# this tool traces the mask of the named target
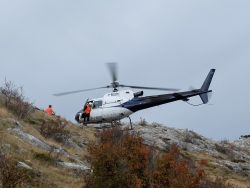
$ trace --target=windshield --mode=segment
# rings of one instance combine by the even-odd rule
[[[93,109],[98,108],[102,106],[102,100],[97,100],[99,101],[94,101],[93,104]]]

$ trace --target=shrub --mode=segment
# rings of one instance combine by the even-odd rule
[[[50,119],[48,120],[43,122],[39,129],[41,134],[46,138],[52,138],[59,142],[66,143],[67,141],[70,137],[70,133],[69,131],[65,129],[66,125],[58,119]]]
[[[0,87],[0,92],[4,97],[4,101],[5,107],[11,111],[13,113],[20,119],[24,119],[28,117],[33,110],[33,105],[25,100],[25,98],[23,94],[23,90],[22,87],[17,87],[10,81],[5,80],[3,87]]]
[[[49,152],[39,152],[33,151],[34,158],[41,161],[46,162],[46,163],[51,165],[55,165],[56,163],[59,159],[59,153],[55,153],[54,150],[54,148],[52,147]]]
[[[200,139],[201,141],[202,139],[202,137],[193,131],[189,130],[185,130],[185,132],[183,132],[184,138],[183,137],[183,142],[194,144],[198,144]]]
[[[147,126],[148,124],[148,123],[145,118],[140,118],[140,122],[139,120],[138,125],[143,126]]]
[[[208,166],[209,162],[207,159],[202,159],[202,161],[201,159],[199,163],[203,166]]]
[[[51,153],[36,153],[35,151],[34,156],[35,158],[39,160],[46,161],[44,162],[49,162],[53,163],[54,161],[54,160],[50,154]]]
[[[228,150],[224,145],[216,144],[215,145],[215,149],[219,152],[223,154],[225,154],[229,151]]]
[[[100,139],[99,143],[90,144],[88,149],[90,153],[90,161],[93,171],[93,173],[85,179],[86,185],[85,187],[126,187],[134,187],[138,188],[145,187],[163,187],[194,188],[199,186],[200,182],[204,177],[204,171],[200,168],[196,168],[195,166],[191,166],[190,163],[182,158],[178,148],[174,144],[169,151],[161,155],[156,156],[156,152],[151,148],[143,144],[144,139],[135,132],[131,133],[127,130],[122,130],[116,126],[116,128],[105,130],[99,134]]]
[[[17,186],[19,186],[26,183],[30,178],[30,174],[28,170],[27,169],[19,168],[17,166],[17,162],[12,158],[8,156],[2,155],[0,155],[0,185],[5,188],[13,188]]]
[[[169,152],[168,152],[164,154],[158,159],[157,163],[158,163],[157,167],[152,174],[152,180],[151,178],[152,183],[152,187],[166,187],[191,188],[195,188],[199,186],[201,181],[205,176],[204,170],[200,168],[196,168],[195,166],[191,166],[189,162],[181,158],[180,152],[177,146],[176,145],[172,145]]]
[[[88,178],[91,178],[87,180],[88,184],[86,187],[92,184],[94,188],[95,187],[140,187],[147,182],[143,179],[146,175],[145,169],[148,164],[148,160],[150,151],[147,147],[143,145],[142,138],[134,134],[129,134],[128,130],[123,131],[116,127],[115,128],[108,130],[103,131],[100,135],[100,144],[94,144],[89,146],[89,150],[91,157],[91,163],[93,170],[93,174]]]
[[[226,155],[226,156],[230,161],[235,162],[246,162],[240,158],[235,154],[234,149],[235,146],[232,144],[231,144],[228,142],[223,141],[221,144],[215,144],[215,149],[219,152],[225,155]]]

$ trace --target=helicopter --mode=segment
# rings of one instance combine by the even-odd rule
[[[187,102],[189,101],[189,98],[199,95],[202,101],[202,105],[208,103],[209,99],[208,94],[212,92],[209,88],[211,82],[216,69],[211,69],[202,85],[200,89],[194,89],[187,91],[178,93],[179,89],[171,88],[148,87],[140,86],[119,84],[117,77],[117,63],[107,63],[109,69],[111,74],[112,80],[111,84],[102,87],[98,87],[89,89],[78,90],[59,93],[54,94],[54,96],[60,96],[83,92],[100,89],[107,88],[112,88],[113,91],[104,95],[103,97],[99,98],[91,99],[87,99],[84,105],[91,104],[91,112],[87,122],[83,116],[83,109],[77,112],[75,116],[75,120],[79,123],[83,123],[85,125],[89,124],[110,123],[126,118],[129,118],[132,127],[130,115],[138,111],[160,105],[172,102],[181,100]],[[172,91],[172,93],[148,96],[143,96],[143,89],[155,90],[168,91]],[[139,91],[135,92],[129,89],[119,90],[119,88],[123,88],[142,89]]]

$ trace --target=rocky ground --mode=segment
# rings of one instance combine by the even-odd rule
[[[2,107],[0,109],[0,150],[1,154],[13,156],[18,161],[17,165],[21,168],[32,170],[38,174],[38,180],[36,187],[81,187],[84,183],[84,175],[91,172],[91,168],[88,162],[88,156],[87,145],[96,140],[96,133],[104,128],[108,128],[110,125],[90,125],[81,127],[63,119],[60,120],[66,125],[65,128],[69,134],[65,138],[58,140],[44,137],[39,130],[42,122],[51,119],[47,115],[40,111],[36,111],[29,119],[24,121],[18,120],[10,113]],[[180,129],[172,128],[154,123],[150,124],[144,122],[133,125],[133,130],[129,131],[139,133],[144,139],[146,144],[156,148],[160,151],[164,150],[173,144],[177,144],[182,150],[183,155],[192,159],[199,161],[203,159],[208,161],[208,165],[206,169],[207,174],[212,178],[219,177],[223,177],[229,182],[234,184],[239,187],[246,188],[250,187],[250,137],[244,137],[235,141],[214,141],[187,129]],[[129,126],[123,124],[122,127],[125,128]]]
[[[59,134],[60,140],[49,137],[44,137],[39,130],[43,120],[52,120],[47,115],[40,111],[35,112],[30,119],[24,121],[16,119],[14,116],[4,109],[0,109],[0,155],[10,156],[17,161],[18,167],[30,170],[36,174],[32,187],[82,187],[84,183],[84,175],[90,172],[90,167],[87,161],[88,154],[87,145],[91,142],[95,140],[95,129],[86,127],[83,129],[63,119],[60,120],[66,124],[65,128],[67,131],[67,137],[64,138],[65,134]],[[1,182],[0,187],[1,188]]]
[[[230,182],[236,184],[237,186],[246,188],[250,187],[250,137],[245,136],[240,138],[239,140],[233,141],[224,140],[220,141],[216,141],[209,139],[190,130],[186,129],[180,129],[172,128],[164,126],[157,124],[139,124],[135,126],[133,131],[139,132],[145,140],[145,144],[157,147],[161,150],[167,148],[172,144],[177,144],[182,150],[183,154],[190,157],[195,160],[199,160],[203,159],[208,161],[207,173],[212,177],[216,176],[225,178]]]

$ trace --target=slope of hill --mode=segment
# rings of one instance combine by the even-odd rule
[[[146,144],[154,146],[161,150],[164,150],[164,148],[168,148],[173,143],[178,145],[182,150],[182,154],[196,161],[204,160],[208,160],[208,165],[206,169],[206,173],[212,178],[218,177],[222,177],[228,182],[238,186],[239,187],[247,188],[250,187],[250,138],[242,138],[239,140],[232,142],[225,140],[218,142],[214,141],[187,129],[181,129],[171,128],[157,124],[143,124],[134,126],[134,131],[138,132],[142,135],[145,140]]]
[[[101,130],[102,125],[92,125],[80,127],[62,118],[56,117],[50,117],[40,110],[35,110],[30,116],[24,120],[19,120],[9,111],[8,111],[1,102],[0,107],[0,156],[10,156],[16,161],[19,168],[23,168],[32,172],[32,177],[23,187],[82,187],[84,184],[84,175],[91,172],[90,166],[88,162],[88,154],[87,147],[89,143],[97,140],[96,133]],[[153,146],[160,150],[164,150],[174,143],[178,145],[182,150],[182,154],[189,158],[197,161],[203,159],[208,161],[208,165],[205,170],[208,175],[212,178],[221,177],[225,178],[228,182],[243,188],[250,187],[250,138],[243,138],[234,142],[225,141],[217,142],[206,138],[192,131],[188,130],[171,128],[157,124],[149,124],[145,122],[141,122],[133,126],[133,130],[139,133],[145,139],[145,144]],[[61,129],[49,129],[54,124]],[[45,130],[53,131],[53,134],[48,134]],[[121,127],[128,127],[124,123]]]
[[[86,128],[82,129],[69,122],[64,119],[60,118],[60,123],[65,126],[64,131],[56,130],[52,136],[45,136],[41,134],[41,130],[47,121],[49,126],[51,122],[55,122],[58,121],[56,117],[49,117],[44,112],[37,110],[31,114],[29,118],[25,120],[19,120],[2,105],[0,107],[0,155],[10,157],[17,162],[17,165],[28,170],[32,171],[32,182],[30,181],[22,187],[26,187],[29,185],[32,187],[82,187],[84,182],[83,179],[84,173],[88,173],[90,168],[86,162],[87,153],[86,146],[88,143],[95,140],[95,130],[92,128]]]

